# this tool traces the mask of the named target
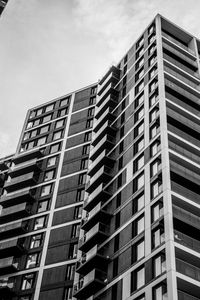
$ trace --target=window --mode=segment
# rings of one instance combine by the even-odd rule
[[[45,111],[46,112],[48,112],[54,109],[54,104],[49,104],[51,105],[46,106]]]
[[[84,200],[85,190],[84,189],[80,189],[77,191],[76,200],[77,202],[82,201]]]
[[[36,116],[38,116],[42,114],[43,112],[43,108],[41,108],[36,111]]]
[[[136,59],[137,59],[143,54],[144,50],[144,46],[140,48],[136,53]]]
[[[44,117],[43,118],[43,123],[47,122],[51,120],[52,116],[50,113],[49,115],[48,115]]]
[[[141,151],[144,147],[144,138],[142,138],[138,140],[134,145],[134,154],[135,154]]]
[[[148,44],[150,44],[154,41],[155,37],[155,36],[154,32],[149,38],[148,40]]]
[[[37,266],[39,257],[39,253],[36,253],[28,255],[26,263],[26,269],[32,268]]]
[[[144,240],[140,241],[136,246],[136,259],[137,261],[144,257],[145,253],[145,245]]]
[[[136,86],[135,91],[135,95],[137,95],[144,87],[144,80],[143,80]]]
[[[145,270],[146,269],[142,268],[136,271],[136,289],[138,289],[145,285]]]
[[[144,63],[144,57],[142,57],[136,64],[136,70],[141,67]]]
[[[134,192],[135,192],[144,186],[144,173],[140,174],[137,178],[136,176],[136,179],[134,179]]]
[[[84,138],[84,142],[90,141],[92,137],[92,132],[90,131],[91,132],[86,132]]]
[[[42,212],[47,211],[49,202],[50,201],[46,200],[44,201],[40,201],[38,204],[37,212],[39,213]]]
[[[54,166],[56,164],[57,156],[52,157],[48,158],[47,163],[47,167]]]
[[[86,183],[87,174],[85,173],[79,175],[78,184],[81,185]]]
[[[71,238],[75,238],[79,237],[80,229],[80,224],[74,224],[73,226],[72,224],[72,229]]]
[[[81,162],[80,170],[86,169],[88,165],[88,159],[86,158],[87,159],[82,159]]]
[[[134,172],[136,172],[144,166],[144,155],[143,155],[139,157],[134,161]]]
[[[19,298],[17,299],[19,300],[31,300],[31,295],[25,295],[27,296],[23,296]]]
[[[93,125],[93,119],[90,119],[86,121],[86,128],[91,128]]]
[[[153,264],[154,268],[153,272],[154,270],[154,277],[156,277],[160,275],[164,272],[166,271],[166,261],[165,256],[166,255],[162,254],[158,256],[154,259]]]
[[[57,143],[53,145],[50,147],[50,154],[57,152],[60,150],[60,143]]]
[[[163,203],[162,201],[158,201],[152,208],[152,222],[154,222],[160,218],[162,215],[163,217]]]
[[[56,140],[61,138],[62,136],[62,130],[60,131],[58,131],[53,134],[53,140]]]
[[[96,94],[97,90],[97,86],[93,87],[91,89],[91,94]]]
[[[153,54],[153,53],[155,49],[155,44],[154,44],[150,46],[148,52],[149,55]]]
[[[155,121],[158,116],[159,114],[159,109],[160,108],[156,107],[152,110],[151,111],[149,116],[150,122],[150,123],[154,121],[154,119]]]
[[[139,80],[144,74],[144,67],[140,69],[137,73],[135,77],[135,81]]]
[[[41,134],[45,133],[49,131],[49,125],[47,125],[40,128],[40,134]]]
[[[113,277],[114,277],[118,275],[118,257],[116,257],[113,261]]]
[[[157,123],[153,125],[150,129],[150,139],[152,139],[159,133],[160,129],[159,123],[158,125]]]
[[[164,241],[164,229],[162,228],[158,228],[154,230],[152,234],[152,248],[155,248],[161,245]]]
[[[86,155],[89,154],[90,150],[90,145],[87,145],[83,146],[83,148],[82,155]]]
[[[154,80],[150,83],[149,88],[149,93],[151,93],[156,89],[157,85],[157,80]]]
[[[119,158],[118,165],[118,171],[122,169],[123,165],[123,156]]]
[[[28,121],[27,126],[26,128],[29,129],[33,127],[33,122],[29,122]]]
[[[77,257],[78,245],[78,244],[73,243],[75,244],[70,244],[69,250],[69,254],[68,258],[71,259],[73,259]]]
[[[65,119],[61,119],[63,120],[59,120],[56,122],[55,129],[57,129],[63,126],[64,126]]]
[[[155,160],[150,166],[150,176],[152,177],[156,175],[161,169],[161,162],[159,158]]]
[[[28,132],[24,134],[23,140],[25,141],[25,140],[29,139],[30,132]]]
[[[45,222],[46,218],[44,215],[43,217],[39,217],[35,219],[34,228],[34,230],[38,230],[45,227]]]
[[[90,97],[89,101],[89,105],[92,105],[96,103],[96,96],[92,97]]]
[[[149,26],[148,33],[149,35],[153,33],[155,29],[155,27],[153,23],[150,28]]]
[[[69,104],[69,98],[64,98],[66,99],[62,99],[60,102],[60,107],[64,106]]]
[[[149,102],[149,106],[151,107],[157,102],[158,98],[157,94],[155,93],[150,97]]]
[[[33,288],[35,276],[35,273],[31,273],[24,275],[22,278],[22,283],[21,290],[25,290]]]
[[[49,170],[51,171],[46,171],[44,177],[44,181],[47,181],[53,179],[54,177],[55,170]]]
[[[39,138],[37,141],[37,146],[40,146],[46,143],[47,137],[46,135],[45,137]]]
[[[159,180],[154,181],[151,185],[151,199],[152,199],[158,196],[162,191],[162,182]]]
[[[139,120],[144,116],[144,107],[142,107],[138,110],[137,111],[135,114],[135,121],[134,119],[135,123]]]
[[[89,108],[88,111],[88,117],[93,116],[94,116],[94,114],[95,108],[93,107],[94,108]]]
[[[157,140],[151,145],[150,150],[151,157],[152,157],[157,154],[160,150],[160,142],[161,141]]]
[[[30,248],[31,249],[37,248],[41,246],[42,244],[43,235],[41,234],[37,234],[39,235],[34,235],[31,237]]]
[[[142,36],[136,44],[136,48],[139,48],[144,42],[144,37]]]
[[[31,111],[29,117],[30,118],[32,118],[36,116],[36,112],[35,111]]]
[[[67,113],[67,108],[63,108],[65,109],[60,109],[58,112],[58,113],[57,117],[61,117],[66,115]]]
[[[40,120],[42,119],[37,119],[33,122],[34,124],[32,125],[36,126],[40,124]]]
[[[144,194],[140,194],[134,201],[134,205],[135,209],[134,208],[134,213],[140,210],[144,207],[144,200],[145,202]]]
[[[70,264],[72,265],[67,265],[66,276],[65,280],[73,280],[74,279],[75,269],[75,264]]]
[[[31,138],[36,137],[37,133],[37,130],[33,130],[32,132],[31,130],[30,137]]]
[[[154,54],[150,57],[149,62],[149,67],[153,65],[156,60],[156,55]]]
[[[142,232],[144,231],[144,217],[141,218],[136,221],[137,231],[137,235],[138,235]]]
[[[153,78],[156,73],[157,68],[156,67],[155,65],[150,71],[149,74],[149,80]]]
[[[80,219],[82,216],[82,206],[76,206],[74,210],[74,219]]]
[[[26,149],[29,150],[33,148],[34,146],[34,141],[28,143],[25,145],[27,145]]]
[[[64,294],[64,299],[62,300],[72,300],[73,294],[73,287],[69,287],[65,289]]]
[[[153,300],[168,300],[167,292],[167,288],[166,284],[162,284],[153,288]]]
[[[134,130],[134,136],[135,138],[142,133],[143,133],[144,129],[144,122],[140,123]]]
[[[136,98],[135,103],[135,109],[139,106],[144,102],[144,93],[142,93]]]
[[[42,197],[50,194],[51,193],[52,185],[53,184],[49,184],[49,185],[42,186],[41,193],[41,195]]]

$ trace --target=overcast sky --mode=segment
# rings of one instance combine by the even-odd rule
[[[0,20],[0,99],[1,103],[0,114],[0,157],[16,152],[16,148],[27,110],[32,107],[53,99],[95,82],[100,78],[111,64],[117,63],[158,12],[164,16],[198,37],[200,37],[200,0],[84,0],[9,0]]]

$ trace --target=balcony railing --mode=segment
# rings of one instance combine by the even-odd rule
[[[6,182],[4,186],[4,187],[7,191],[8,192],[12,192],[16,190],[23,189],[23,188],[31,186],[37,183],[38,177],[39,176],[36,176],[34,172],[32,172],[16,177],[12,178],[11,180]]]
[[[176,242],[191,249],[195,251],[200,252],[200,241],[196,240],[197,239],[191,238],[191,237],[176,230],[174,232],[174,238],[175,242]]]
[[[43,152],[39,149],[35,149],[34,151],[28,152],[27,152],[20,154],[12,159],[15,164],[19,164],[26,161],[31,160],[35,158],[39,158],[43,156]]]
[[[114,145],[114,138],[111,136],[107,134],[95,145],[95,147],[91,150],[90,155],[90,159],[93,161],[98,157],[103,150],[110,150]]]
[[[187,51],[194,55],[193,49],[192,51],[190,48],[189,48],[183,43],[182,43],[168,34],[163,31],[162,32],[162,36],[166,37],[167,39],[171,41],[175,44]]]
[[[18,264],[15,259],[14,256],[10,256],[12,257],[8,257],[1,259],[0,260],[0,275],[5,274],[7,274],[18,270]]]
[[[22,203],[26,201],[32,203],[35,199],[35,198],[30,188],[24,188],[26,189],[21,189],[21,190],[10,193],[7,194],[0,197],[0,205],[2,205],[4,207],[8,207],[13,205]]]
[[[106,121],[113,122],[115,118],[115,116],[112,112],[112,110],[109,106],[104,112],[96,121],[94,125],[94,129],[93,127],[94,132],[96,132],[103,126]]]
[[[32,205],[28,203],[20,203],[22,204],[15,205],[7,208],[3,208],[3,209],[0,215],[0,224],[4,223],[6,219],[9,223],[9,221],[16,220],[16,219],[25,217],[31,214]]]
[[[107,151],[105,150],[103,151],[102,151],[100,155],[89,165],[88,171],[88,175],[92,176],[104,165],[109,167],[109,166],[111,167],[114,163],[115,160],[112,158],[107,156]]]
[[[3,241],[0,242],[0,257],[6,257],[14,255],[16,255],[16,256],[20,254],[25,251],[22,241],[18,238],[16,239],[15,239]]]
[[[40,169],[40,168],[37,162],[37,159],[33,159],[33,160],[16,165],[11,169],[10,169],[8,173],[11,178],[15,177],[28,173],[35,171],[39,171]]]
[[[104,101],[96,108],[95,113],[95,118],[99,119],[102,114],[104,113],[107,108],[112,108],[112,109],[116,107],[117,103],[116,97],[115,97],[112,95],[108,95]]]
[[[173,216],[177,218],[178,219],[182,220],[183,222],[188,224],[192,226],[200,229],[200,217],[189,212],[181,208],[174,205],[173,206]]]
[[[176,268],[177,272],[178,272],[194,279],[195,280],[200,281],[200,268],[199,268],[184,261],[179,259],[176,259]]]
[[[17,235],[21,234],[26,233],[27,229],[28,231],[27,223],[26,221],[20,220],[21,221],[14,222],[7,224],[1,225],[0,228],[0,238],[8,238]]]
[[[94,175],[95,176],[91,177],[86,187],[87,192],[90,193],[95,190],[96,187],[101,183],[105,184],[109,182],[110,181],[112,177],[111,173],[111,169],[110,168],[106,166],[102,166]]]
[[[200,298],[197,298],[189,294],[182,291],[178,291],[178,300],[199,300]]]
[[[111,194],[109,192],[105,191],[104,190],[104,184],[102,183],[90,194],[84,202],[84,209],[88,211],[89,211],[94,207],[96,206],[98,202],[102,201],[103,202],[107,201],[110,196],[111,198]]]

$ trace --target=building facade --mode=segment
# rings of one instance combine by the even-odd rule
[[[112,66],[98,83],[32,109],[28,111],[16,154],[1,160],[1,194],[0,203],[2,207],[0,219],[0,299],[41,300],[69,300],[73,299],[90,300],[200,300],[200,157],[200,144],[199,140],[200,124],[200,41],[158,14],[148,27],[116,66]]]

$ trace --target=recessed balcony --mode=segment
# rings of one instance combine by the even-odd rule
[[[2,258],[14,255],[16,256],[22,254],[25,250],[22,241],[18,238],[16,239],[15,239],[3,241],[0,242],[0,257]]]
[[[36,149],[36,150],[29,152],[27,152],[20,154],[12,159],[15,164],[19,164],[29,160],[33,160],[33,159],[42,157],[43,156],[43,152],[39,149]]]
[[[200,251],[200,241],[189,236],[179,231],[175,230],[174,233],[174,241],[178,243],[195,251],[199,253]]]
[[[115,161],[115,160],[107,155],[107,151],[105,149],[89,166],[88,170],[88,174],[89,176],[93,176],[102,166],[105,166],[112,167]]]
[[[108,192],[103,189],[104,188],[104,184],[100,184],[88,197],[84,202],[84,209],[88,211],[89,211],[95,207],[100,201],[105,202],[111,197],[111,193]]]
[[[111,214],[106,211],[102,208],[102,203],[100,202],[88,213],[87,217],[82,219],[82,229],[87,231],[96,224],[96,223],[101,221],[102,223],[102,220],[106,220],[107,221],[111,218]]]
[[[102,138],[95,146],[91,151],[90,154],[90,159],[93,161],[101,154],[103,150],[107,150],[107,151],[111,150],[114,146],[114,138],[111,136],[107,134],[106,135],[102,137]]]
[[[102,243],[109,235],[109,227],[104,224],[100,223],[97,223],[94,227],[87,232],[79,241],[79,248],[81,251],[86,252],[94,246],[94,245]]]
[[[83,299],[87,298],[92,295],[93,295],[99,290],[104,287],[107,283],[107,277],[106,279],[107,274],[104,272],[97,269],[94,269],[89,273],[74,286],[74,297],[78,298],[79,299]]]
[[[185,260],[177,259],[176,257],[176,268],[177,272],[178,272],[195,280],[200,282],[200,268],[196,267],[196,266],[184,261]]]
[[[8,222],[21,218],[28,216],[31,214],[31,210],[32,206],[31,204],[24,202],[26,203],[23,203],[6,208],[3,208],[0,215],[0,224],[1,224],[7,221]]]
[[[111,121],[107,120],[102,126],[99,130],[94,136],[92,141],[92,145],[95,146],[97,145],[104,136],[105,135],[109,135],[113,137],[115,137],[117,129],[115,127],[111,126]]]
[[[2,259],[0,259],[0,275],[2,275],[14,272],[18,270],[18,263],[17,263],[15,258],[12,255],[11,257],[7,257]]]
[[[35,198],[32,191],[31,191],[30,188],[26,189],[21,190],[11,193],[4,195],[0,197],[0,206],[1,204],[4,208],[7,207],[17,204],[19,204],[25,202],[25,201],[31,203],[35,200]]]
[[[41,170],[38,163],[37,164],[37,159],[33,159],[33,160],[20,164],[15,165],[12,169],[10,169],[8,173],[11,178],[15,177],[32,172],[35,172]]]
[[[14,236],[26,233],[28,228],[27,227],[27,222],[25,221],[20,220],[20,221],[10,223],[1,225],[0,228],[0,239],[13,237]]]
[[[112,179],[111,170],[110,168],[106,166],[102,166],[94,175],[95,176],[91,177],[86,187],[86,191],[89,193],[93,192],[101,183],[105,184],[107,183]]]
[[[37,183],[38,177],[37,175],[36,177],[34,172],[31,172],[26,174],[12,178],[11,179],[11,180],[6,182],[4,186],[4,187],[8,193],[16,190],[23,189],[23,188],[31,186]]]
[[[81,273],[79,274],[85,275],[93,269],[95,268],[99,268],[103,270],[105,270],[107,267],[109,261],[109,257],[107,256],[102,255],[98,248],[96,244],[89,252],[85,253],[83,253],[81,258],[78,261],[76,265],[76,272]]]

